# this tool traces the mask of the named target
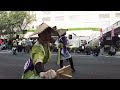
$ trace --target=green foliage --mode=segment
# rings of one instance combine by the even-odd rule
[[[26,29],[27,26],[31,23],[36,20],[35,17],[35,15],[34,14],[30,14],[30,12],[28,11],[0,11],[0,30],[2,33],[3,34],[14,34],[16,32],[20,32]]]

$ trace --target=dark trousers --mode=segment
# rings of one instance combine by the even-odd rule
[[[22,48],[25,53],[26,51],[26,47],[24,45]]]
[[[70,63],[71,69],[74,70],[74,67],[72,57],[68,59]],[[63,66],[63,60],[60,60],[60,68],[64,67]]]
[[[18,45],[18,52],[22,52],[22,46],[20,45]]]

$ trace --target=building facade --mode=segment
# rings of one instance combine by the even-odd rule
[[[70,28],[85,27],[90,27],[103,28],[103,29],[111,25],[117,21],[120,20],[120,11],[34,11],[32,12],[36,14],[36,17],[37,21],[32,24],[35,26],[35,27],[43,22],[44,22],[50,25],[50,26],[54,26],[55,25],[59,27],[57,28]]]
[[[116,22],[120,20],[120,11],[34,11],[32,12],[31,10],[31,12],[36,14],[36,21],[31,24],[30,27],[31,29],[34,25],[34,29],[36,29],[38,26],[39,25],[44,22],[51,26],[55,26],[56,24],[57,28],[63,28],[68,29],[67,34],[68,37],[70,35],[68,34],[72,34],[75,33],[78,37],[82,36],[86,37],[87,40],[89,36],[90,41],[91,40],[100,36],[100,28],[102,28],[104,32],[109,26],[110,26]]]

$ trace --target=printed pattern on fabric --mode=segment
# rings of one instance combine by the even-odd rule
[[[25,63],[24,68],[24,72],[26,72],[32,68],[34,68],[34,66],[31,59],[30,59]]]

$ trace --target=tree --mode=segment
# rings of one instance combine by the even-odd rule
[[[35,17],[35,15],[34,14],[30,14],[30,12],[22,11],[11,11],[9,14],[9,18],[11,22],[10,25],[12,27],[9,27],[13,30],[16,29],[16,32],[23,32],[30,23],[36,20]]]
[[[10,12],[6,11],[1,11],[0,14],[0,31],[3,32],[3,31],[8,34],[10,34],[10,35],[12,39],[13,34],[16,32],[20,32],[26,29],[26,27],[34,21],[36,20],[35,15],[34,14],[30,14],[30,12],[26,11],[8,11]]]
[[[5,28],[6,30],[6,24],[7,20],[6,16],[7,18],[7,12],[5,11],[0,11],[0,34],[2,34],[2,32]]]
[[[24,16],[21,17],[20,23],[18,23],[19,30],[22,31],[26,29],[26,27],[34,21],[36,21],[36,18],[34,14],[31,14],[28,12],[24,13],[22,13],[20,14]],[[22,20],[22,18],[23,18],[23,19]]]

